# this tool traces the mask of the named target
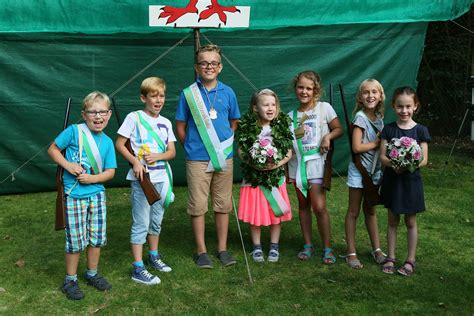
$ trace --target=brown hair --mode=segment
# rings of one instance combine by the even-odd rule
[[[412,96],[413,98],[416,109],[413,114],[417,114],[419,111],[421,106],[417,95],[415,90],[409,86],[402,86],[404,87],[399,87],[395,89],[392,98],[392,108],[395,104],[395,102],[397,98],[401,95],[406,94],[404,95]]]
[[[140,94],[146,97],[148,93],[153,92],[161,91],[161,89],[164,93],[166,89],[166,84],[164,80],[158,77],[148,77],[142,81],[140,88]]]
[[[221,52],[221,48],[219,46],[212,44],[206,44],[208,45],[201,46],[195,53],[195,61],[199,60],[198,59],[199,54],[206,52],[214,52],[218,53],[220,57],[222,56]]]
[[[297,84],[299,80],[303,77],[313,81],[314,85],[314,100],[315,102],[319,101],[319,100],[322,95],[322,84],[320,75],[316,72],[311,70],[307,70],[302,72],[301,72],[294,77],[292,81],[293,85],[293,88],[296,89]]]

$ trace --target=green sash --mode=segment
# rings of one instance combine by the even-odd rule
[[[220,141],[211,120],[197,83],[193,83],[192,85],[184,89],[183,92],[188,104],[199,134],[207,152],[210,158],[210,162],[208,166],[207,172],[217,171],[221,171],[227,168],[225,160],[228,155],[233,151],[233,136],[223,142]]]
[[[172,191],[173,187],[173,181],[172,172],[168,161],[164,161],[165,165],[166,174],[167,176],[162,189],[160,193],[162,197],[165,196],[163,204],[166,209],[174,200],[175,195]],[[137,119],[137,124],[138,128],[143,127],[146,131],[156,142],[159,148],[163,153],[166,152],[166,145],[156,132],[153,129],[143,116],[137,111],[136,113]],[[142,131],[140,134],[142,139],[144,139]]]
[[[89,129],[86,124],[83,123],[78,125],[77,124],[79,140],[79,144],[83,139],[83,146],[89,161],[94,172],[94,174],[99,174],[103,171],[102,164],[102,159],[99,150],[90,130]]]
[[[278,189],[284,182],[286,178],[282,177],[279,182],[277,187],[272,187],[271,190],[263,186],[259,186],[264,195],[268,202],[275,216],[279,217],[291,211],[291,209],[286,202],[281,194]]]

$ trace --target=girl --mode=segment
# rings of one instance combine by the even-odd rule
[[[417,141],[422,148],[422,160],[417,167],[427,166],[428,157],[428,143],[431,139],[427,128],[415,122],[412,117],[419,109],[420,105],[415,91],[410,87],[401,87],[394,90],[392,101],[392,107],[398,117],[396,122],[386,125],[381,134],[380,157],[382,164],[386,167],[383,178],[381,195],[384,206],[388,209],[388,230],[387,234],[388,246],[388,256],[383,265],[383,273],[393,274],[395,270],[395,253],[397,229],[400,219],[400,213],[405,215],[404,221],[407,227],[407,234],[408,252],[407,257],[403,265],[397,269],[397,273],[408,276],[415,272],[415,260],[417,241],[417,235],[416,214],[425,210],[423,187],[419,167],[412,173],[404,167],[399,168],[395,167],[387,155],[386,143],[394,138],[409,137]]]
[[[242,118],[239,124],[239,134],[238,139],[240,156],[242,160],[243,182],[240,192],[238,215],[239,219],[250,224],[250,228],[253,245],[252,257],[255,262],[264,262],[264,257],[261,244],[261,226],[270,226],[270,247],[268,255],[268,262],[277,262],[279,258],[279,240],[281,229],[281,222],[288,221],[292,218],[291,208],[285,183],[283,165],[287,163],[291,156],[291,133],[289,129],[290,120],[287,115],[281,113],[279,100],[276,94],[268,89],[263,89],[252,96],[249,110]]]
[[[380,185],[382,172],[381,171],[381,164],[378,158],[378,149],[380,145],[379,133],[383,128],[383,107],[385,99],[384,90],[381,84],[376,79],[367,79],[362,82],[357,93],[354,114],[352,136],[352,151],[356,154],[360,155],[362,166],[366,169],[370,176],[374,185]],[[345,228],[347,247],[347,253],[345,260],[351,268],[360,269],[364,266],[356,256],[355,240],[356,223],[359,215],[363,194],[363,190],[362,175],[356,167],[354,163],[350,161],[348,169],[349,205],[345,221]],[[363,209],[365,217],[365,222],[370,238],[373,250],[372,255],[376,263],[381,264],[385,259],[385,254],[381,251],[378,230],[377,219],[374,206],[369,206],[364,198]]]
[[[293,149],[295,154],[288,163],[289,181],[295,184],[299,206],[299,218],[304,240],[303,250],[297,255],[300,260],[307,260],[313,255],[312,234],[312,217],[310,209],[312,208],[316,216],[320,236],[324,246],[322,259],[325,264],[332,264],[337,261],[330,244],[330,220],[326,206],[326,192],[322,185],[326,154],[330,148],[330,142],[342,136],[343,132],[335,111],[329,103],[319,101],[322,90],[320,75],[313,71],[305,71],[298,74],[293,80],[293,84],[296,96],[299,102],[299,108],[288,113],[293,122],[291,127],[293,134]]]

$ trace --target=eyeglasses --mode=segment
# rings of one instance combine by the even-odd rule
[[[204,69],[208,67],[215,68],[216,68],[222,63],[214,61],[210,62],[204,61],[200,61],[202,62],[198,62],[195,64],[201,66],[199,67]]]
[[[104,110],[102,111],[83,111],[90,117],[94,117],[98,115],[98,114],[102,117],[103,117],[107,116],[110,111],[111,110]]]

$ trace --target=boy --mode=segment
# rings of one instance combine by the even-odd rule
[[[159,238],[164,211],[174,199],[174,195],[172,191],[172,176],[168,161],[175,157],[175,136],[173,132],[171,122],[160,114],[165,102],[165,81],[157,77],[149,77],[142,81],[140,99],[144,104],[144,109],[139,111],[129,113],[118,131],[118,136],[116,142],[116,149],[132,166],[127,175],[127,180],[131,181],[132,216],[131,239],[132,256],[134,260],[133,265],[132,280],[138,283],[149,285],[159,284],[161,280],[156,276],[148,272],[142,260],[143,244],[148,240],[149,252],[149,264],[155,269],[161,272],[170,272],[172,269],[162,261],[158,250]],[[161,199],[150,206],[147,200],[138,180],[145,176],[148,171],[150,179],[156,189],[161,194]],[[124,145],[129,140],[134,154],[130,153]]]
[[[62,290],[68,299],[80,301],[84,296],[77,283],[77,269],[81,253],[87,246],[87,266],[86,279],[87,283],[101,291],[110,290],[112,286],[101,276],[97,272],[101,247],[106,246],[106,204],[105,189],[102,183],[115,177],[116,159],[112,140],[103,132],[111,116],[110,101],[107,95],[95,90],[84,98],[83,103],[82,117],[86,124],[72,125],[65,129],[54,141],[48,149],[48,153],[54,162],[61,166],[65,170],[63,178],[66,197],[66,230],[66,276],[63,283]],[[65,158],[60,152],[65,149]]]
[[[239,108],[234,91],[228,86],[216,79],[223,68],[221,61],[221,49],[215,45],[205,45],[196,52],[195,59],[195,69],[199,77],[194,84],[184,90],[180,95],[176,116],[176,129],[179,140],[184,146],[186,157],[186,169],[189,194],[187,211],[191,219],[197,250],[195,261],[199,268],[212,268],[212,263],[208,255],[204,238],[205,232],[205,215],[208,210],[208,198],[211,193],[218,242],[217,249],[217,257],[225,267],[237,263],[227,250],[227,241],[229,214],[232,210],[233,156],[233,138],[240,116]]]

